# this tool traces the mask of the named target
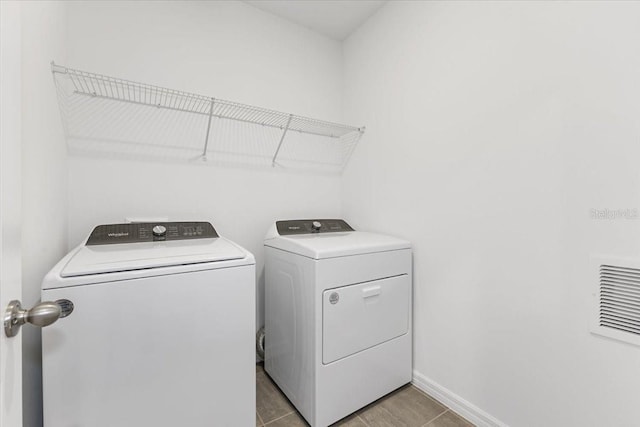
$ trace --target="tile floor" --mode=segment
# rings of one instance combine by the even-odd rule
[[[427,395],[412,385],[407,385],[380,399],[348,417],[338,422],[333,426],[350,427],[472,427],[472,424]],[[258,363],[256,374],[257,406],[257,419],[256,426],[277,427],[304,427],[308,425],[265,372],[262,366]]]

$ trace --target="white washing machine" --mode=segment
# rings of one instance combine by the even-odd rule
[[[404,240],[372,233],[355,231],[342,219],[277,221],[265,237],[265,370],[312,427],[328,426],[412,380],[412,256],[410,243]]]
[[[171,222],[158,224],[115,224],[97,226],[86,241],[63,258],[43,280],[42,300],[58,301],[65,317],[42,331],[44,427],[212,426],[210,425],[255,427],[255,263],[253,255],[233,242],[219,236],[209,222]]]

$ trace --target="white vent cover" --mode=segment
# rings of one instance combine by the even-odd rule
[[[622,258],[592,258],[592,264],[595,271],[597,287],[594,295],[594,314],[591,331],[595,333],[636,345],[640,345],[640,260],[631,260]]]

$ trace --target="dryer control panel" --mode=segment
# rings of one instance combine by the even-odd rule
[[[311,234],[316,233],[340,232],[355,231],[352,227],[343,220],[339,219],[316,219],[314,220],[295,220],[277,221],[276,224],[277,230],[279,235]]]
[[[124,243],[134,243],[159,241],[186,240],[208,238],[217,238],[219,236],[213,226],[208,222],[162,222],[158,223],[131,223],[100,225],[94,228],[86,244],[87,245],[100,245]]]

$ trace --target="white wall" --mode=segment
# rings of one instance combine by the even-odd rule
[[[66,149],[49,62],[54,58],[64,61],[65,57],[65,17],[64,4],[52,2],[22,2],[22,233],[23,307],[33,307],[40,299],[41,280],[49,269],[67,252],[67,176]],[[41,336],[38,328],[28,326],[22,328],[24,361],[23,366],[23,424],[28,427],[42,425]]]
[[[341,44],[240,2],[130,2],[126,3],[70,2],[68,11],[68,66],[104,74],[330,120],[341,119]],[[172,163],[164,163],[70,156],[69,162],[69,246],[77,245],[96,224],[122,221],[126,217],[168,217],[174,220],[210,220],[220,234],[241,244],[256,255],[257,261],[259,295],[262,295],[262,239],[273,220],[299,217],[340,216],[340,177],[282,173],[274,171]],[[261,300],[259,296],[258,323],[262,323]]]
[[[632,426],[640,420],[640,348],[591,336],[588,330],[590,292],[595,279],[587,274],[589,254],[637,255],[640,250],[640,222],[631,220],[599,221],[590,219],[590,208],[640,208],[640,84],[640,2],[390,2],[345,42],[345,122],[366,123],[367,131],[343,177],[343,214],[361,228],[389,232],[414,241],[415,299],[415,380],[432,387],[440,386],[501,421],[514,426]]]

